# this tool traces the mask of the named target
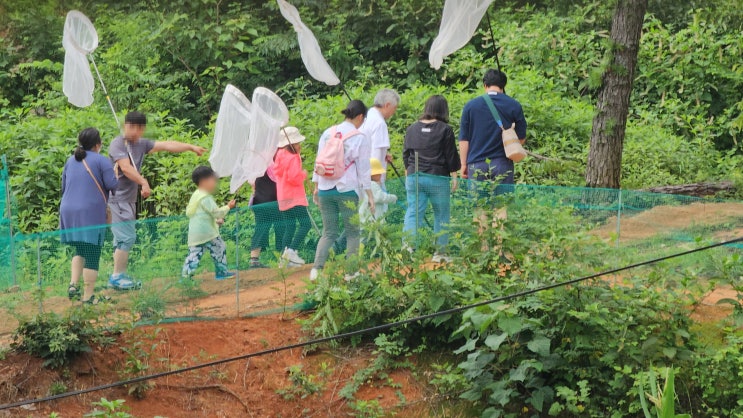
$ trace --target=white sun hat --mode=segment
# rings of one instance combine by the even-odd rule
[[[289,126],[283,129],[281,134],[281,138],[278,143],[277,148],[282,148],[287,146],[291,144],[293,145],[298,144],[302,142],[306,139],[300,132],[298,128]]]

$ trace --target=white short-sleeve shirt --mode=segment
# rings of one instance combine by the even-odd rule
[[[386,156],[390,147],[390,141],[388,129],[386,121],[379,110],[375,106],[368,111],[366,119],[360,130],[369,138],[371,145],[371,158],[375,158],[380,161],[385,169],[387,165]]]

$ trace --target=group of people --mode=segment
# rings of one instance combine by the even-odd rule
[[[446,232],[450,217],[450,199],[459,177],[510,184],[514,182],[514,164],[506,156],[501,135],[504,126],[513,127],[522,143],[526,137],[526,122],[521,105],[504,93],[508,77],[500,70],[488,70],[483,79],[485,94],[469,101],[462,112],[458,144],[450,119],[448,103],[443,96],[435,95],[426,101],[421,117],[406,130],[402,157],[406,172],[407,207],[403,229],[406,234],[405,249],[415,251],[414,237],[422,226],[429,202],[433,208],[436,245],[435,262],[447,261],[448,236]],[[105,229],[84,227],[105,224],[108,209],[114,237],[114,270],[108,281],[109,287],[121,290],[135,289],[142,284],[127,275],[128,254],[137,239],[135,225],[137,192],[145,199],[152,193],[148,182],[140,173],[144,155],[155,152],[192,152],[200,156],[207,150],[201,147],[173,141],[156,142],[142,138],[146,125],[145,114],[133,112],[126,115],[123,133],[109,147],[109,159],[100,155],[101,139],[97,130],[90,128],[80,132],[78,148],[65,165],[62,180],[63,195],[60,210],[60,227],[63,231],[62,240],[75,248],[68,296],[95,304],[99,299],[93,294]],[[312,176],[312,197],[322,215],[322,233],[316,249],[310,280],[318,278],[343,227],[349,260],[358,254],[360,243],[360,225],[352,219],[358,212],[362,222],[383,218],[387,206],[398,199],[385,191],[386,165],[393,161],[387,121],[397,112],[401,97],[393,90],[383,89],[376,96],[371,110],[360,100],[352,100],[342,112],[344,121],[329,128],[321,135]],[[305,187],[306,176],[300,153],[305,138],[296,127],[283,128],[274,161],[263,176],[254,181],[251,202],[255,215],[256,228],[251,243],[251,268],[265,267],[260,260],[261,250],[268,248],[270,229],[274,229],[276,250],[281,253],[281,263],[289,267],[305,265],[299,253],[312,226]],[[190,219],[188,240],[189,252],[182,269],[183,278],[190,278],[207,250],[215,261],[217,280],[235,276],[227,268],[224,243],[219,234],[219,227],[228,211],[236,206],[234,200],[220,208],[212,196],[217,187],[217,176],[210,167],[200,166],[193,171],[192,178],[196,188],[185,212]],[[353,268],[345,277],[351,281],[357,274]],[[79,284],[80,276],[85,284],[81,293]],[[494,194],[503,193],[506,189],[496,188]]]

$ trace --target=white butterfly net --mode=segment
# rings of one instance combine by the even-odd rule
[[[95,84],[86,55],[93,52],[98,47],[98,35],[91,21],[81,12],[72,10],[68,13],[66,18],[63,36],[63,46],[65,50],[65,58],[63,76],[63,91],[71,104],[80,107],[87,107],[93,103],[93,92]]]
[[[431,66],[436,69],[440,69],[444,58],[467,44],[474,34],[488,8],[493,0],[446,0],[439,32],[432,45],[429,55],[429,61]]]
[[[262,87],[254,89],[251,109],[252,115],[246,148],[242,153],[233,171],[230,188],[233,194],[246,182],[252,183],[259,177],[263,176],[273,160],[280,137],[280,129],[287,124],[289,119],[289,113],[288,109],[280,97],[270,90]]]
[[[232,174],[240,158],[247,149],[252,116],[250,100],[238,89],[232,85],[228,85],[224,92],[216,122],[214,140],[209,160],[212,167],[220,177],[226,177]]]
[[[298,35],[298,40],[301,53],[301,57],[310,75],[317,80],[325,83],[330,86],[338,85],[341,82],[325,59],[318,42],[311,30],[302,22],[299,14],[296,8],[285,0],[277,0],[281,13],[293,26]]]

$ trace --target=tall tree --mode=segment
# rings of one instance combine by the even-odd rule
[[[594,118],[586,174],[586,182],[589,187],[620,188],[622,154],[631,93],[637,61],[643,22],[649,0],[617,0],[612,22],[610,51],[612,55],[608,66],[602,76],[602,82],[599,94],[596,114]]]

